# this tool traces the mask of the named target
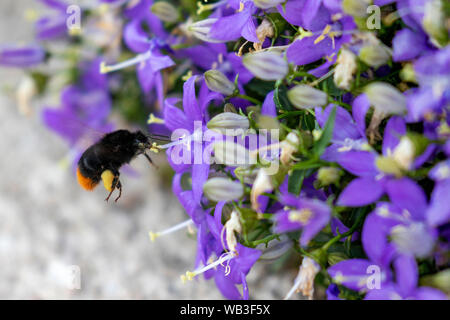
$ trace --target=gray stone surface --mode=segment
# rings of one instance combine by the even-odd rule
[[[148,230],[161,230],[188,218],[155,169],[149,166],[145,159],[136,159],[132,166],[140,174],[140,178],[123,176],[124,194],[118,204],[104,202],[106,192],[102,187],[90,193],[79,188],[71,172],[60,164],[68,152],[65,143],[41,125],[40,118],[41,102],[34,103],[31,116],[25,117],[19,113],[12,92],[24,74],[19,70],[0,68],[0,145],[2,152],[0,160],[0,299],[221,299],[213,281],[200,280],[182,284],[179,276],[193,267],[196,245],[195,238],[182,231],[150,243],[148,236]],[[0,44],[26,43],[31,40],[32,26],[23,19],[25,10],[30,7],[38,7],[33,0],[1,0],[0,5]],[[249,276],[252,297],[256,299],[281,299],[287,292],[295,273],[272,274],[265,265],[258,265]],[[81,275],[81,289],[69,290],[66,280],[70,265],[79,266]]]

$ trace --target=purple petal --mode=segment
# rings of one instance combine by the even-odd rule
[[[369,177],[364,177],[362,178],[357,178],[350,182],[340,195],[337,204],[340,206],[345,206],[356,207],[366,205],[374,202],[380,198],[384,191],[381,183],[373,178]]]
[[[391,154],[399,142],[399,138],[405,134],[406,134],[406,125],[404,120],[401,117],[395,116],[390,118],[386,126],[384,133],[382,149],[383,151],[383,155],[387,156]]]
[[[264,101],[262,106],[261,113],[263,115],[272,117],[276,117],[277,114],[276,107],[274,100],[274,91],[272,91],[268,93]]]
[[[408,296],[416,288],[418,281],[418,269],[416,261],[413,256],[402,255],[394,261],[394,265],[396,277],[396,281],[398,285],[398,290],[402,296]]]
[[[196,97],[195,88],[195,84],[196,76],[193,76],[184,83],[183,88],[183,106],[185,114],[189,118],[191,122],[196,121],[201,121],[203,117],[199,106]]]
[[[215,282],[217,287],[225,298],[227,299],[234,300],[238,300],[242,299],[242,295],[241,294],[235,285],[231,280],[230,282],[230,277],[226,276],[225,274],[225,270],[224,268],[220,266],[217,270],[215,276]]]
[[[365,137],[365,133],[366,129],[365,120],[366,114],[370,107],[370,103],[368,98],[365,94],[361,94],[353,101],[352,110],[353,117],[355,120],[359,131],[362,136]]]
[[[328,272],[333,279],[340,280],[339,282],[346,287],[350,289],[358,291],[366,288],[366,281],[363,281],[368,275],[367,271],[370,266],[373,265],[373,262],[363,259],[348,259],[340,262],[328,268]],[[343,279],[340,279],[342,275]]]
[[[283,5],[278,5],[277,8],[279,12],[283,17],[285,19],[291,24],[298,26],[302,25],[303,23],[302,18],[301,20],[302,15],[302,11],[304,4],[304,0],[290,0],[285,3],[283,7]]]
[[[378,173],[375,164],[376,155],[374,153],[366,151],[349,151],[342,154],[338,162],[344,169],[357,176],[366,177],[375,177]]]
[[[232,41],[237,39],[241,37],[241,33],[246,26],[248,22],[251,18],[250,10],[244,10],[244,11],[225,17],[219,18],[213,25],[209,33],[210,37],[218,40],[227,41]],[[249,28],[249,26],[246,27]]]
[[[133,20],[125,26],[124,31],[123,37],[124,41],[128,48],[135,52],[143,52],[147,51],[150,47],[150,43],[149,38],[142,28],[140,20]]]
[[[189,123],[188,119],[183,111],[178,108],[174,106],[166,99],[164,109],[164,120],[166,127],[170,129],[171,131],[175,131],[177,129],[184,128],[190,131],[192,130],[192,126]]]
[[[449,179],[437,182],[432,193],[431,198],[430,206],[426,213],[426,218],[428,223],[432,226],[436,227],[444,224],[450,222],[450,207],[449,203],[450,187],[450,180]]]
[[[192,188],[194,195],[194,201],[200,204],[200,200],[203,193],[203,186],[207,179],[208,178],[209,170],[210,165],[207,163],[203,163],[205,164],[193,164],[192,167]]]
[[[391,201],[393,203],[401,208],[409,211],[415,220],[423,220],[425,217],[425,212],[427,208],[427,200],[424,192],[420,186],[414,181],[407,178],[403,178],[399,179],[394,179],[387,181],[385,187]]]
[[[416,290],[414,294],[414,298],[418,300],[448,300],[448,297],[442,292],[437,289],[428,287],[421,287]]]
[[[343,141],[347,138],[354,139],[358,139],[361,137],[354,121],[350,114],[343,108],[339,106],[336,106],[336,115],[335,124],[333,132],[333,140]],[[335,105],[330,104],[322,112],[322,108],[316,108],[316,118],[320,126],[323,128],[327,121],[331,111]]]
[[[287,50],[287,57],[288,61],[294,63],[298,65],[305,65],[316,61],[322,58],[327,55],[329,55],[334,51],[331,39],[328,37],[316,44],[314,43],[317,37],[305,37],[304,39],[298,40],[291,44]]]
[[[415,58],[424,52],[426,48],[426,38],[424,34],[420,32],[410,30],[405,28],[397,32],[393,40],[393,60],[397,62],[402,61],[410,60]]]

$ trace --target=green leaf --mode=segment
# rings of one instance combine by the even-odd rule
[[[299,196],[302,186],[305,175],[305,171],[303,170],[294,170],[290,176],[289,175],[288,184],[288,192]]]
[[[325,125],[321,136],[314,146],[314,153],[320,157],[331,140],[333,133],[334,126],[336,115],[336,106],[334,106],[331,112]]]
[[[319,161],[319,160],[314,158],[309,160],[308,160],[294,164],[292,167],[292,169],[302,170],[318,168],[319,167],[322,165]]]

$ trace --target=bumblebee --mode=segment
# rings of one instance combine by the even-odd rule
[[[118,130],[105,135],[96,143],[85,150],[78,162],[77,169],[77,179],[82,188],[89,190],[93,190],[99,183],[102,179],[105,189],[109,191],[109,194],[105,200],[108,201],[115,189],[119,189],[119,194],[115,201],[117,202],[122,193],[122,185],[119,178],[120,174],[119,170],[123,165],[128,163],[138,155],[144,155],[151,165],[155,165],[146,152],[148,150],[158,151],[152,135],[146,135],[141,131],[131,132],[127,130]]]

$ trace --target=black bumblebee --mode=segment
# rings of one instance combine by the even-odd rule
[[[153,140],[156,135],[146,135],[141,131],[131,132],[127,130],[118,130],[107,134],[96,143],[89,147],[82,155],[78,162],[77,173],[77,180],[82,187],[87,190],[93,190],[98,184],[102,180],[105,187],[110,193],[105,200],[108,201],[114,190],[119,188],[119,194],[115,201],[121,197],[122,190],[122,186],[119,179],[120,175],[119,170],[122,165],[129,163],[132,159],[141,154],[145,156],[149,162],[153,165],[151,158],[145,152],[151,149],[155,150],[156,147]]]

